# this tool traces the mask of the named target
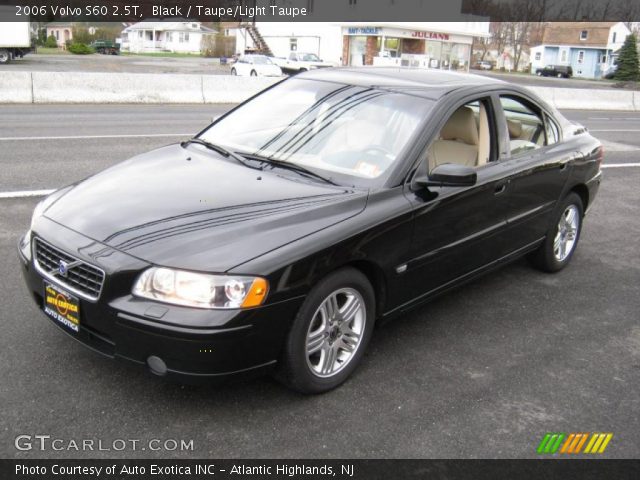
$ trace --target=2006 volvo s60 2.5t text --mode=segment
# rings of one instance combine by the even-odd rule
[[[361,360],[377,321],[394,316],[484,272],[526,254],[537,268],[553,273],[568,265],[579,241],[583,217],[598,191],[603,148],[582,126],[571,123],[529,91],[503,82],[471,75],[373,67],[369,69],[330,69],[305,73],[283,81],[227,113],[191,140],[145,153],[51,194],[36,207],[31,226],[18,245],[25,278],[36,303],[62,330],[99,353],[143,364],[153,373],[182,380],[216,378],[266,369],[298,392],[324,392],[344,382]]]

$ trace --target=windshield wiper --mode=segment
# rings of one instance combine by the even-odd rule
[[[339,185],[329,178],[323,176],[307,168],[300,165],[285,161],[275,159],[254,154],[244,153],[240,153],[243,157],[277,166],[282,168],[291,170],[301,174],[315,178],[332,185],[338,186]]]
[[[208,142],[200,138],[195,137],[188,140],[184,141],[180,144],[183,148],[190,144],[196,144],[201,145],[213,151],[214,151],[227,158],[232,158],[241,164],[249,168],[260,170],[262,170],[262,167],[253,166],[236,153],[230,151],[223,147],[219,145]]]

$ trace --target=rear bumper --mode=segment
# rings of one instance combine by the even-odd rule
[[[588,191],[588,196],[589,200],[587,208],[585,213],[588,213],[592,206],[599,190],[602,179],[602,171],[600,170],[593,178],[586,183]]]
[[[80,327],[77,333],[42,314],[68,335],[89,348],[107,357],[129,361],[144,366],[152,373],[188,383],[199,383],[269,368],[274,365],[279,357],[288,331],[303,300],[301,297],[249,310],[209,310],[167,305],[134,297],[129,294],[109,296],[112,292],[123,291],[122,286],[112,285],[121,278],[117,275],[110,276],[106,265],[99,265],[108,273],[103,293],[97,302],[80,299]],[[41,310],[44,302],[44,279],[35,268],[28,246],[21,240],[18,250],[24,279],[31,295]],[[131,285],[127,284],[125,289],[130,291]],[[65,285],[56,285],[63,289]]]

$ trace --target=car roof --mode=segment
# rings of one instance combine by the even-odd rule
[[[340,68],[322,69],[314,70],[300,74],[298,77],[341,83],[366,87],[381,88],[407,93],[432,99],[437,99],[455,90],[467,87],[488,86],[486,87],[511,85],[501,80],[485,76],[439,70],[421,69],[402,67],[338,67]]]

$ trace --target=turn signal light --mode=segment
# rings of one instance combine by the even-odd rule
[[[261,305],[265,300],[268,288],[268,285],[266,280],[262,278],[255,278],[241,306],[244,308],[253,307]]]

